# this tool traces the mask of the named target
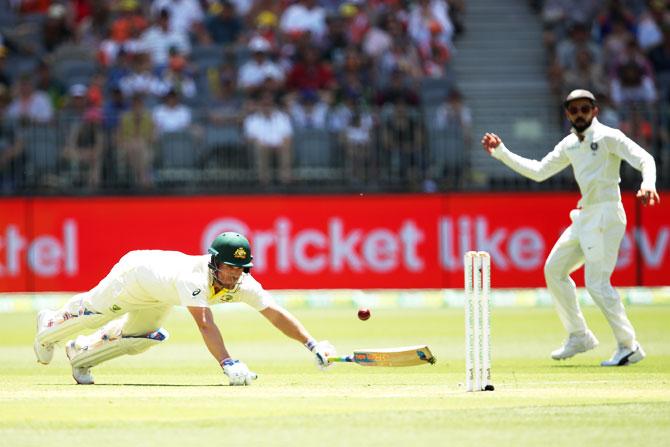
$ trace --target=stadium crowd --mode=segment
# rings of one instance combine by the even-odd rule
[[[670,4],[664,0],[544,0],[535,3],[541,13],[545,31],[544,42],[548,56],[548,77],[558,103],[574,88],[586,88],[595,93],[601,109],[599,118],[603,123],[620,129],[652,153],[663,171],[670,167],[670,68]]]
[[[385,179],[405,190],[434,190],[444,173],[432,163],[425,141],[444,131],[464,139],[471,119],[459,93],[450,83],[449,66],[454,54],[454,41],[463,31],[465,0],[0,0],[0,191],[11,194],[24,191],[84,188],[89,191],[124,188],[139,190],[178,183],[217,182],[231,177],[269,188],[292,185],[305,179],[328,179],[335,167],[342,178],[354,183]],[[421,93],[432,85],[430,99]]]

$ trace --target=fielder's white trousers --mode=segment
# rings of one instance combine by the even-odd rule
[[[626,228],[626,216],[621,202],[607,202],[571,211],[570,216],[572,223],[562,234],[552,249],[545,263],[544,272],[548,289],[555,303],[561,321],[568,333],[587,331],[587,325],[578,303],[575,284],[569,275],[584,264],[585,285],[590,295],[606,317],[617,341],[620,345],[632,347],[635,341],[635,331],[627,316],[619,295],[609,281],[615,267],[619,248]]]

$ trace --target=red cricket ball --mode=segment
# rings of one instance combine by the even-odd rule
[[[359,319],[363,321],[367,320],[370,318],[371,314],[370,310],[366,308],[363,308],[359,309],[357,314]]]

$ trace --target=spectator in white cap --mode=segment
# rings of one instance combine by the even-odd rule
[[[285,77],[284,73],[278,64],[272,61],[268,56],[272,48],[267,40],[258,36],[254,36],[250,41],[248,47],[253,56],[239,69],[238,82],[239,87],[249,93],[253,93],[260,87],[264,87],[274,91],[283,85]]]

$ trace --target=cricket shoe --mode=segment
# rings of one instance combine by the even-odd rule
[[[570,358],[577,354],[591,350],[598,346],[599,342],[591,331],[588,330],[583,333],[571,333],[562,347],[552,352],[551,357],[555,360],[561,360]]]
[[[631,348],[620,345],[609,360],[601,362],[601,366],[609,367],[610,366],[623,366],[636,363],[644,359],[646,355],[639,343],[634,343],[633,347]]]
[[[37,327],[34,345],[34,351],[38,362],[45,365],[50,363],[53,357],[54,351],[54,344],[48,344],[44,345],[38,341],[39,334],[49,327],[49,323],[54,313],[45,309],[39,312],[37,316]]]
[[[72,366],[72,375],[75,380],[78,384],[87,385],[94,384],[94,378],[91,372],[91,368],[87,367],[76,367]],[[75,340],[70,340],[66,345],[66,354],[71,363],[73,360],[80,351],[80,349],[78,348]]]

